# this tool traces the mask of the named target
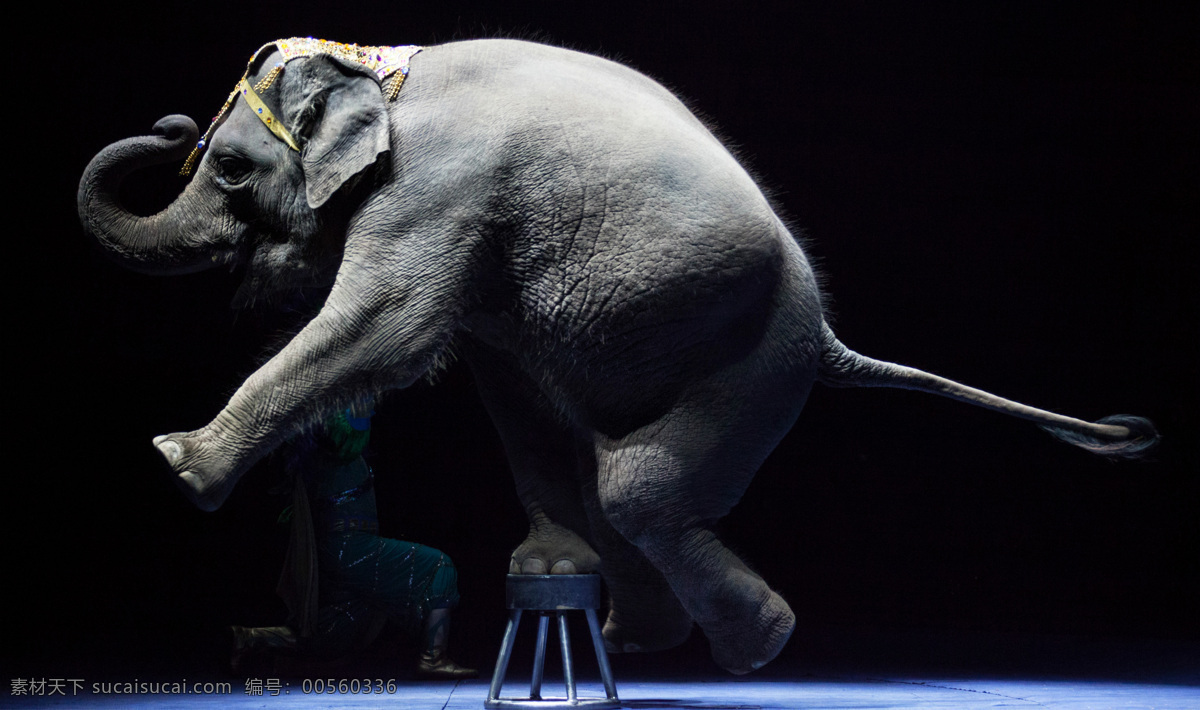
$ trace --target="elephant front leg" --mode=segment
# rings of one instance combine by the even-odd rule
[[[217,510],[228,497],[237,481],[255,460],[245,446],[238,446],[242,438],[235,434],[226,434],[227,407],[213,422],[200,430],[162,435],[154,438],[153,443],[166,460],[174,475],[174,480],[178,487],[196,507],[209,512]]]
[[[514,549],[508,571],[513,574],[579,574],[599,572],[600,559],[588,540],[590,533],[579,487],[576,435],[569,427],[557,421],[548,402],[539,396],[536,384],[522,373],[505,353],[475,342],[463,346],[481,396],[503,442],[519,496],[530,522],[528,536]]]
[[[569,528],[556,522],[548,515],[542,513],[531,517],[530,530],[525,540],[513,551],[509,564],[509,574],[586,574],[600,571],[600,558],[590,545],[578,534]]]
[[[515,443],[519,437],[505,436],[506,447],[512,462],[518,493],[530,521],[529,533],[513,552],[509,566],[510,574],[584,574],[600,572],[601,558],[584,536],[591,537],[584,512],[578,482],[572,438],[561,436],[556,440],[549,437],[536,437],[540,445],[535,449],[524,446],[535,443],[530,438],[524,445]]]
[[[430,275],[428,266],[413,274],[403,267],[364,259],[352,259],[347,247],[347,257],[327,301],[316,317],[275,356],[248,378],[213,421],[201,429],[157,437],[153,442],[172,468],[179,487],[200,508],[211,512],[222,505],[240,476],[287,437],[357,399],[388,389],[408,386],[430,368],[450,338],[458,318],[465,286],[464,267],[457,267],[442,253],[439,273]],[[372,264],[371,268],[357,267],[358,262]]]

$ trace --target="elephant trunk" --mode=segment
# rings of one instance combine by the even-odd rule
[[[199,134],[196,124],[187,116],[173,115],[159,120],[154,127],[155,135],[131,138],[111,144],[95,156],[83,174],[78,191],[78,210],[83,227],[121,264],[136,271],[158,274],[190,273],[233,260],[235,256],[231,234],[221,234],[226,220],[213,209],[223,203],[218,195],[201,195],[207,190],[216,192],[203,181],[193,181],[173,203],[157,214],[145,217],[131,213],[121,205],[117,196],[122,179],[137,169],[184,158],[196,143]]]

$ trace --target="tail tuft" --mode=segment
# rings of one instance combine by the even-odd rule
[[[1039,425],[1042,429],[1061,440],[1102,456],[1124,459],[1141,459],[1158,444],[1160,436],[1154,426],[1148,419],[1130,415],[1114,415],[1098,420],[1095,424],[1109,430],[1110,435],[1097,435],[1055,426]]]

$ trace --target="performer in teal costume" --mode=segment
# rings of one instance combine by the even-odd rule
[[[312,435],[291,443],[285,464],[292,481],[291,539],[279,590],[291,613],[287,627],[234,627],[233,666],[237,671],[249,655],[260,652],[309,655],[333,659],[370,644],[389,619],[422,640],[423,648],[416,668],[420,676],[453,679],[476,676],[477,671],[459,666],[446,656],[450,611],[458,604],[457,571],[449,557],[433,547],[380,536],[372,471],[361,455],[369,438],[370,404],[337,413]]]

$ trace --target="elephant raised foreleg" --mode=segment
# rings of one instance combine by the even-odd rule
[[[223,503],[240,477],[257,461],[290,434],[353,399],[387,389],[407,386],[431,369],[448,342],[459,318],[471,264],[470,254],[440,247],[436,266],[423,256],[423,248],[441,238],[444,244],[464,242],[428,233],[400,236],[396,243],[404,245],[388,256],[373,252],[383,248],[372,240],[370,248],[350,237],[335,285],[319,313],[286,346],[246,380],[212,422],[198,430],[159,436],[154,443],[174,470],[181,488],[201,510],[215,510]],[[420,284],[420,288],[400,287],[396,284]]]

